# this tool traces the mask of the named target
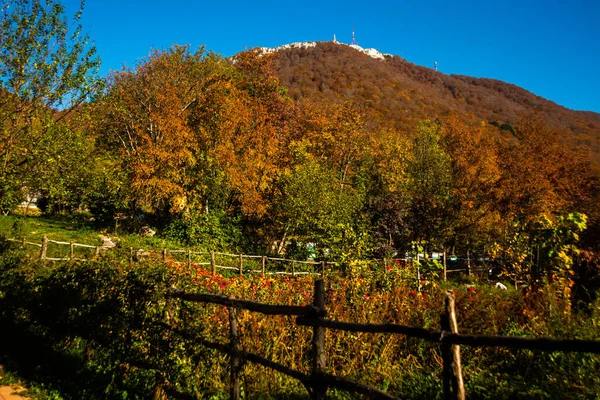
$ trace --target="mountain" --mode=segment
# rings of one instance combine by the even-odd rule
[[[282,84],[294,99],[305,98],[339,101],[350,100],[363,105],[372,118],[382,124],[391,124],[400,131],[411,131],[420,120],[442,117],[450,113],[457,113],[473,123],[485,122],[496,125],[499,129],[514,133],[514,126],[522,117],[535,113],[543,115],[549,126],[567,134],[572,145],[588,145],[593,151],[595,159],[600,163],[600,113],[570,110],[512,84],[493,79],[477,78],[459,75],[447,75],[429,68],[418,66],[398,56],[383,54],[376,50],[334,42],[306,42],[287,45],[272,49],[262,48],[262,52],[277,53],[276,70]]]

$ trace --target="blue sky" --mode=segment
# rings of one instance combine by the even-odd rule
[[[431,67],[436,60],[440,72],[499,79],[522,87],[568,108],[600,112],[600,78],[597,72],[600,64],[600,0],[546,1],[523,0],[471,1],[382,1],[378,2],[336,1],[304,2],[202,1],[182,0],[169,2],[153,0],[87,0],[82,23],[95,43],[103,62],[102,74],[125,65],[133,66],[153,48],[164,49],[173,44],[205,45],[209,49],[225,56],[256,46],[272,47],[298,41],[329,41],[335,33],[339,41],[350,44],[353,25],[358,44],[364,47],[373,47],[385,53],[397,54],[416,64]],[[75,10],[78,0],[64,0],[68,10]]]

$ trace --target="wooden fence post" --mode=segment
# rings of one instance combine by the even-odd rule
[[[211,259],[212,275],[215,276],[216,274],[216,266],[215,255],[214,251],[211,251],[210,254]]]
[[[240,277],[243,276],[243,254],[240,254],[239,257],[239,273]]]
[[[188,250],[187,255],[187,266],[189,270],[191,267],[191,250]]]
[[[313,327],[312,350],[312,381],[313,381],[311,397],[316,400],[326,399],[326,395],[327,387],[320,383],[319,382],[319,375],[325,371],[326,366],[325,343],[325,335],[326,329],[323,327],[315,326]],[[318,312],[317,319],[323,319],[326,313],[325,310],[325,299],[324,280],[316,280],[314,284],[314,292],[313,305],[317,308]]]
[[[46,258],[48,240],[47,236],[44,235],[42,241],[42,245],[40,253],[40,259],[43,260]]]
[[[419,253],[417,253],[417,258],[416,256],[417,264],[417,275],[418,291],[420,294],[421,290],[421,285],[420,266],[420,260]]]
[[[321,261],[321,276],[323,280],[325,277],[325,273],[326,263],[325,261]]]
[[[266,261],[267,257],[266,256],[262,256],[262,274],[264,277],[265,273],[266,265]]]
[[[69,259],[71,260],[73,259],[74,251],[74,245],[72,241],[70,242],[69,255]]]
[[[241,368],[241,361],[239,355],[239,334],[236,313],[236,309],[230,305],[229,310],[230,334],[230,344],[232,352],[230,356],[230,365],[231,369],[230,382],[231,385],[230,390],[230,399],[235,400],[240,400],[240,382],[239,375]]]
[[[95,257],[99,257],[100,253],[100,247],[98,246],[96,246],[95,251]]]
[[[471,272],[470,253],[468,249],[467,252],[467,275],[470,276],[471,276]]]
[[[162,262],[165,263],[166,263],[167,259],[167,249],[163,249],[162,254]]]
[[[443,380],[444,400],[450,399],[465,400],[465,392],[463,379],[460,352],[460,346],[446,343],[442,340],[443,376]],[[446,333],[458,333],[454,298],[452,294],[448,292],[445,299],[445,310],[441,320],[442,330]]]
[[[443,281],[445,282],[447,279],[447,263],[446,252],[444,249],[443,256]]]
[[[292,260],[292,276],[295,276],[295,262],[296,261]]]

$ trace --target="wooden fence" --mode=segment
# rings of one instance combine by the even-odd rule
[[[442,389],[444,399],[465,399],[465,393],[460,356],[460,345],[479,347],[485,346],[550,351],[600,353],[600,341],[580,340],[561,340],[545,338],[532,338],[497,336],[467,335],[458,333],[458,327],[453,296],[449,291],[445,298],[445,308],[440,317],[440,331],[395,324],[363,324],[331,320],[326,318],[325,292],[323,280],[315,280],[312,305],[303,306],[271,305],[245,300],[233,299],[222,295],[189,293],[172,289],[168,296],[192,302],[217,304],[228,307],[229,313],[229,344],[208,341],[164,324],[164,326],[172,331],[209,348],[228,354],[230,359],[230,398],[236,400],[240,399],[240,374],[244,361],[256,363],[301,381],[313,399],[324,399],[328,388],[334,388],[378,399],[395,399],[397,398],[381,390],[344,378],[326,373],[327,355],[325,347],[325,337],[327,329],[371,333],[400,334],[432,342],[439,343],[443,361],[442,374]],[[296,325],[312,327],[311,373],[307,374],[255,354],[243,351],[240,347],[240,334],[236,314],[239,309],[270,315],[296,316]]]
[[[194,265],[209,267],[214,275],[219,270],[228,270],[238,272],[240,276],[246,273],[252,273],[266,275],[285,275],[294,276],[311,275],[324,277],[327,271],[338,263],[323,261],[304,261],[273,257],[253,255],[235,254],[219,252],[201,252],[189,250],[177,249],[147,250],[130,248],[129,262],[142,261],[160,253],[162,262],[171,261],[178,264],[185,264],[190,268]],[[89,261],[89,258],[75,257],[74,252],[75,248],[81,248],[94,249],[94,257],[98,257],[107,247],[51,240],[44,236],[40,244],[25,240],[10,239],[6,240],[24,245],[39,247],[39,259],[50,261]],[[47,257],[49,243],[64,246],[69,246],[65,257]],[[290,266],[285,270],[274,270],[275,267]],[[186,259],[178,262],[177,258],[182,256]]]
[[[131,263],[159,256],[163,262],[169,261],[181,264],[187,264],[188,268],[192,268],[192,264],[209,268],[214,275],[220,270],[236,271],[241,276],[245,273],[268,275],[283,275],[296,276],[309,275],[325,277],[327,273],[332,272],[337,263],[325,261],[305,261],[257,255],[249,255],[218,252],[200,252],[187,249],[174,249],[151,250],[130,248],[129,262]],[[76,248],[93,249],[93,257],[97,258],[106,247],[70,242],[51,240],[44,236],[40,244],[24,240],[8,239],[10,241],[39,248],[40,259],[51,261],[88,261],[90,258],[75,257],[74,252]],[[447,274],[464,272],[468,275],[477,272],[486,272],[489,268],[473,268],[469,254],[462,260],[466,262],[466,267],[458,269],[447,269],[447,257],[444,251],[441,261],[443,268],[441,277],[443,281],[447,281]],[[418,256],[414,257],[416,261],[415,276],[408,279],[416,283],[417,291],[421,291],[422,283],[427,280],[421,272],[420,263],[423,259]],[[397,262],[405,265],[412,262],[412,258],[385,258],[367,261],[380,265],[384,268]],[[68,251],[64,252],[62,257],[47,257],[48,244],[68,246]]]

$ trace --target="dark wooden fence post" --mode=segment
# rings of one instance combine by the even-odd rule
[[[236,309],[230,305],[229,310],[230,334],[230,344],[232,351],[230,358],[231,372],[230,379],[231,383],[230,392],[230,399],[235,400],[240,400],[240,378],[239,376],[241,368],[241,360],[239,356],[239,336],[237,319],[236,314]]]
[[[324,327],[314,326],[313,330],[312,349],[313,353],[312,364],[312,376],[313,380],[312,393],[312,399],[321,400],[326,398],[327,387],[318,382],[320,374],[324,373],[326,366],[325,343],[325,334],[326,330]],[[325,308],[325,299],[324,280],[316,280],[314,284],[314,295],[313,304],[317,309],[318,312],[317,319],[323,319],[326,313]]]
[[[442,332],[442,336],[441,349],[443,364],[442,378],[443,388],[443,396],[444,400],[452,400],[451,379],[452,364],[451,349],[451,344],[443,340],[444,334],[450,333],[449,316],[447,310],[446,312],[442,313],[440,317],[440,324]]]
[[[162,262],[165,263],[166,263],[167,259],[167,249],[163,249],[162,254]]]
[[[212,275],[215,276],[216,274],[216,266],[215,255],[214,251],[211,251],[210,254],[211,259]]]
[[[46,258],[48,240],[47,236],[44,235],[42,241],[42,245],[40,253],[40,259],[43,260]]]
[[[465,392],[462,374],[462,370],[460,354],[460,346],[451,344],[442,340],[443,376],[443,383],[444,399],[465,400]],[[446,293],[445,304],[445,311],[441,318],[441,328],[444,333],[458,333],[454,296],[450,293]]]

